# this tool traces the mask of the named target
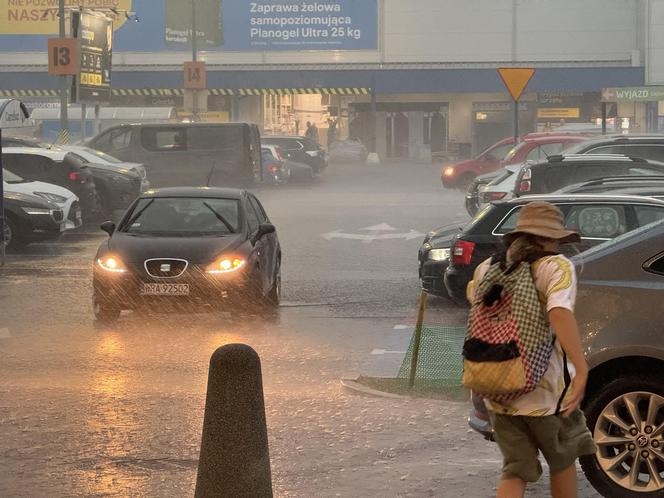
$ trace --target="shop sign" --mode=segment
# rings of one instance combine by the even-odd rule
[[[538,119],[562,118],[569,119],[580,119],[580,108],[576,107],[574,108],[538,108],[537,115]]]
[[[643,102],[660,101],[664,100],[664,86],[646,86],[642,87],[631,87],[603,88],[601,96],[603,102],[616,102],[620,101],[635,102]]]

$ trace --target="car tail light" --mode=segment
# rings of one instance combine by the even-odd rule
[[[522,176],[522,180],[528,180],[532,179],[532,172],[531,168],[525,168]]]
[[[276,155],[278,160],[283,160],[281,150],[282,149],[278,146],[276,146],[275,149]]]
[[[82,184],[86,183],[86,180],[84,176],[79,172],[70,172],[68,175],[69,180],[76,183],[80,183]]]
[[[463,240],[457,240],[454,246],[452,253],[452,260],[453,264],[460,265],[469,265],[471,262],[476,243]]]
[[[529,180],[522,180],[519,184],[519,189],[518,189],[520,193],[526,193],[531,191],[531,186],[532,188],[531,181]]]
[[[273,173],[271,174],[276,174],[278,170],[278,168],[276,165],[272,164],[267,167],[268,172]]]

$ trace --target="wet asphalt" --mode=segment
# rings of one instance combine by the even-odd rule
[[[91,273],[93,253],[106,235],[92,226],[70,234],[53,243],[35,244],[20,254],[9,255],[6,268],[0,270],[0,497],[70,496],[192,496],[195,482],[209,360],[216,347],[235,342],[250,344],[261,356],[275,496],[492,496],[501,461],[495,447],[469,431],[465,421],[468,403],[436,400],[398,400],[361,396],[342,389],[338,379],[358,374],[370,351],[380,347],[394,325],[413,323],[418,306],[417,251],[424,233],[433,228],[467,219],[461,193],[441,189],[438,167],[430,164],[392,163],[380,165],[332,165],[323,176],[310,183],[255,189],[278,231],[283,251],[283,302],[276,317],[251,317],[228,314],[165,315],[127,312],[112,328],[95,325],[91,309]],[[463,324],[466,310],[440,299],[432,301],[426,317],[429,323]],[[584,481],[581,497],[596,496]],[[543,496],[545,483],[534,488],[531,496]]]

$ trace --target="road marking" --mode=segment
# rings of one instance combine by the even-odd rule
[[[375,349],[371,351],[370,355],[375,355],[394,354],[406,354],[406,351],[393,351],[381,349]]]
[[[9,328],[0,328],[0,339],[7,339],[11,337],[11,334]]]
[[[324,234],[321,234],[321,237],[329,241],[336,239],[358,240],[364,243],[370,243],[377,240],[394,240],[399,239],[410,240],[422,238],[426,235],[411,229],[409,233],[374,234],[357,234],[345,233],[341,230],[338,230]]]
[[[396,325],[392,328],[395,330],[404,330],[412,328],[412,326],[404,325]]]

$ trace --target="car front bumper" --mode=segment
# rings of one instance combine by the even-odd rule
[[[430,294],[438,296],[447,296],[447,292],[444,283],[444,277],[445,271],[449,264],[449,260],[433,261],[435,260],[426,260],[420,264],[420,276],[422,288],[425,291]]]
[[[122,309],[134,309],[144,307],[159,309],[163,311],[207,307],[223,309],[244,304],[256,299],[257,295],[248,276],[241,274],[229,276],[225,275],[210,275],[205,273],[203,269],[193,268],[188,269],[183,276],[176,278],[152,278],[130,270],[126,273],[109,273],[102,269],[95,262],[93,274],[93,288],[95,297]],[[190,294],[181,296],[162,295],[143,295],[141,291],[144,284],[188,284]]]

